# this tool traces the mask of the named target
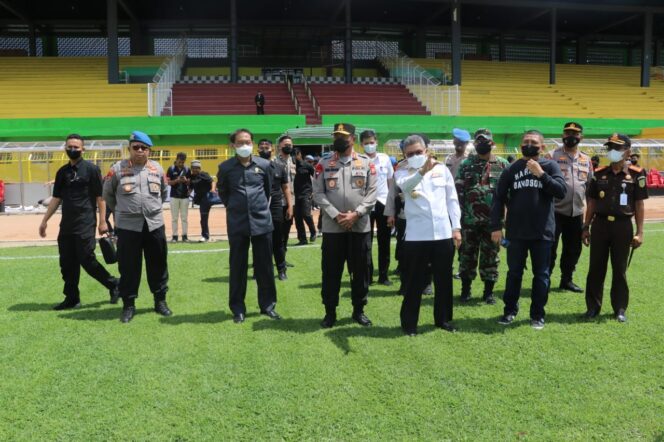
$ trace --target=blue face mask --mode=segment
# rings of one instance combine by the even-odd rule
[[[624,152],[621,150],[618,150],[612,149],[608,151],[607,156],[610,162],[613,163],[617,163],[623,160],[624,158]]]

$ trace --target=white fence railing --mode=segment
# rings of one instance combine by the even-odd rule
[[[428,72],[403,53],[396,53],[392,47],[377,42],[377,59],[389,72],[391,77],[396,79],[402,84],[406,86],[433,115],[458,115],[460,111],[460,91],[458,86],[445,86]]]
[[[148,116],[173,115],[172,98],[172,89],[173,85],[180,77],[182,68],[185,62],[187,55],[187,39],[183,37],[180,41],[174,54],[166,59],[162,64],[160,68],[153,78],[153,82],[148,84]]]

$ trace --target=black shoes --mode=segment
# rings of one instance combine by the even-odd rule
[[[59,311],[80,308],[81,306],[80,299],[76,298],[78,299],[65,298],[65,300],[59,304],[54,307],[53,306],[53,310]]]
[[[561,280],[560,286],[559,287],[561,290],[565,290],[577,293],[583,293],[583,289],[577,285],[570,279],[571,280]]]
[[[284,281],[288,279],[287,275],[285,271],[279,271],[278,275],[278,279],[282,281]]]
[[[496,303],[496,301],[492,293],[488,295],[486,295],[483,297],[483,301],[488,305],[495,305]]]
[[[136,306],[133,305],[129,306],[124,306],[122,312],[120,320],[122,323],[126,323],[130,322],[133,318],[135,313],[135,307]]]
[[[515,317],[515,315],[511,314],[506,314],[502,316],[501,316],[498,321],[498,324],[504,325],[508,325],[512,323],[514,321]]]
[[[243,323],[245,320],[245,314],[243,313],[238,313],[233,316],[233,322],[237,324]]]
[[[308,243],[306,239],[304,240],[300,240],[297,244],[296,242],[295,246],[299,246],[308,245]]]
[[[285,261],[286,268],[287,267],[291,267],[291,268],[295,266],[291,263],[287,261]]]
[[[437,327],[449,332],[453,333],[457,331],[459,329],[458,328],[449,322],[444,322],[439,325],[437,325]]]
[[[315,243],[316,237],[316,233],[312,233],[310,236],[309,241],[311,243]]]
[[[409,337],[416,337],[417,335],[417,331],[415,330],[409,330],[403,329],[404,335],[405,335]]]
[[[392,281],[391,281],[386,277],[384,278],[379,279],[378,284],[380,284],[384,286],[388,286],[388,287],[393,285]]]
[[[494,305],[496,302],[493,295],[493,290],[495,283],[494,281],[485,281],[484,284],[484,290],[483,299],[486,304],[490,305]]]
[[[261,311],[261,315],[264,315],[271,319],[275,320],[279,320],[283,318],[273,309],[271,309],[266,311]]]
[[[620,310],[616,315],[615,317],[618,322],[623,323],[627,322],[627,319],[623,310]]]
[[[155,303],[154,311],[159,314],[166,317],[171,316],[172,314],[171,310],[169,309],[165,300],[163,300]]]
[[[599,314],[599,312],[595,310],[587,310],[581,317],[581,319],[586,320],[592,320],[596,318]]]
[[[189,242],[188,237],[185,235],[183,235],[182,238],[182,242],[187,243]]]
[[[358,311],[353,313],[352,318],[354,320],[359,324],[365,327],[368,327],[372,325],[372,323],[366,315],[362,311]]]
[[[322,321],[321,322],[321,327],[324,328],[331,328],[335,325],[336,321],[336,315],[331,313],[326,313],[326,314]]]
[[[171,240],[171,243],[177,243],[178,241],[178,236],[173,236]]]
[[[119,284],[119,280],[118,280],[113,288],[109,289],[110,300],[110,304],[117,304],[120,297]]]
[[[425,295],[432,295],[433,293],[433,289],[431,284],[427,285],[422,294]]]
[[[536,330],[542,330],[544,327],[545,323],[543,318],[538,318],[540,319],[532,319],[531,322],[531,327]]]

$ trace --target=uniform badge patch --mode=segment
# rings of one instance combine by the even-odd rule
[[[605,192],[604,191],[600,191],[599,193],[599,197],[602,198],[606,197],[605,196]]]
[[[640,176],[639,178],[638,176],[638,183],[639,187],[644,188],[646,185],[646,178],[644,176]]]
[[[357,178],[355,181],[355,183],[357,187],[361,187],[364,186],[364,179],[362,178]]]
[[[337,180],[335,179],[332,179],[328,180],[328,188],[330,188],[332,189],[337,187]]]
[[[132,189],[132,188],[131,184],[126,184],[123,186],[123,190],[126,192],[130,192]]]

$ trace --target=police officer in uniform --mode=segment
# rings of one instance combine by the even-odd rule
[[[116,163],[111,167],[104,184],[103,195],[108,207],[114,210],[116,224],[118,264],[121,277],[120,286],[120,294],[123,300],[123,309],[120,322],[127,323],[132,320],[135,313],[135,300],[138,296],[142,267],[142,256],[144,255],[148,282],[150,289],[154,296],[154,311],[163,316],[170,316],[172,313],[166,302],[168,287],[167,242],[166,240],[162,206],[167,197],[167,188],[163,169],[158,163],[148,158],[153,143],[148,135],[142,132],[134,131],[129,138],[129,148],[130,158]]]
[[[253,268],[258,290],[258,301],[261,313],[272,319],[282,319],[275,310],[277,298],[272,261],[272,238],[273,226],[269,204],[272,182],[272,168],[268,160],[252,155],[253,147],[253,135],[248,129],[237,129],[230,137],[231,146],[235,148],[235,156],[221,163],[218,170],[218,187],[219,195],[226,208],[227,227],[230,249],[230,263],[229,306],[233,314],[234,323],[241,323],[245,321],[246,309],[245,301],[247,284],[248,250],[251,242],[253,258]]]
[[[625,312],[628,306],[629,292],[626,275],[630,250],[640,247],[643,242],[644,200],[648,198],[646,183],[646,173],[642,168],[625,164],[630,152],[631,141],[628,136],[621,134],[613,134],[606,143],[610,165],[598,168],[589,186],[587,211],[583,231],[583,243],[590,246],[590,262],[586,285],[586,300],[587,310],[583,318],[590,319],[596,318],[602,308],[603,290],[609,256],[612,264],[611,303],[615,317],[620,322],[626,322]],[[633,233],[632,216],[636,221],[636,234]]]
[[[586,154],[578,150],[578,145],[583,138],[583,128],[579,123],[569,122],[564,125],[563,134],[563,146],[548,153],[546,157],[557,162],[565,179],[567,190],[564,198],[555,200],[555,216],[556,226],[554,242],[551,250],[550,273],[554,270],[557,253],[558,243],[561,237],[563,242],[560,264],[561,272],[560,289],[580,293],[584,291],[573,282],[573,273],[581,253],[582,247],[581,237],[582,233],[584,207],[586,198],[587,187],[593,176],[593,169],[590,157]]]
[[[495,304],[493,289],[498,278],[499,246],[491,241],[490,215],[493,197],[498,181],[503,170],[510,166],[506,160],[490,153],[495,145],[491,131],[487,129],[480,129],[474,133],[476,154],[472,154],[459,166],[455,182],[462,214],[461,221],[463,239],[459,253],[459,271],[462,282],[461,303],[467,303],[471,297],[471,285],[477,274],[478,260],[480,277],[484,284],[483,301],[488,304]]]
[[[102,182],[100,169],[91,162],[82,159],[82,154],[85,149],[82,137],[77,134],[70,134],[65,141],[65,150],[70,160],[57,171],[52,197],[39,229],[40,236],[45,238],[48,221],[62,202],[62,216],[57,240],[59,252],[62,277],[65,283],[63,291],[65,298],[63,302],[54,307],[55,311],[80,307],[80,295],[78,287],[81,267],[109,290],[112,304],[117,303],[119,295],[118,282],[97,260],[94,253],[95,245],[96,210],[99,209],[99,225],[98,230],[100,235],[107,233],[108,229],[105,219],[105,204],[102,198]]]
[[[293,217],[293,206],[287,173],[284,165],[272,160],[272,143],[266,139],[261,139],[258,145],[258,152],[260,157],[269,161],[272,169],[273,178],[271,189],[270,210],[273,224],[272,241],[273,252],[275,264],[277,268],[279,280],[287,280],[285,253],[283,238],[283,226],[284,220],[283,201],[286,200],[286,215],[289,219]]]
[[[321,159],[316,167],[314,186],[314,199],[321,209],[323,218],[322,267],[322,298],[326,313],[321,325],[325,328],[333,327],[336,321],[336,308],[338,304],[341,278],[346,261],[351,278],[351,293],[353,308],[352,318],[362,326],[371,326],[371,322],[364,312],[368,294],[371,239],[369,215],[376,202],[376,170],[368,156],[354,152],[355,128],[352,124],[338,123],[334,125],[333,153]]]

